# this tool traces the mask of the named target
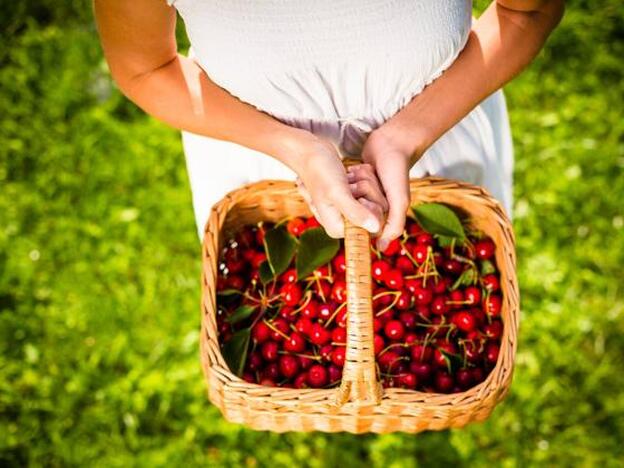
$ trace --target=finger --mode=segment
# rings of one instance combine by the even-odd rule
[[[340,238],[344,237],[344,224],[343,219],[338,209],[328,204],[320,203],[318,206],[318,214],[317,218],[323,226],[330,237],[335,238]]]
[[[334,190],[333,193],[328,194],[331,201],[343,216],[355,225],[363,228],[370,232],[374,233],[378,231],[381,227],[379,222],[374,214],[355,199],[351,194],[349,190],[345,186],[344,190],[340,189]]]
[[[406,213],[409,206],[410,195],[409,194],[409,180],[407,163],[402,163],[396,159],[393,161],[385,161],[385,164],[379,164],[377,168],[377,172],[387,197],[389,207],[388,218],[377,243],[379,250],[385,250],[390,241],[398,237],[402,234],[404,228]]]
[[[389,208],[387,200],[381,190],[381,187],[375,187],[369,180],[361,180],[349,185],[353,197],[357,199],[363,197],[376,204],[379,205],[383,212],[387,212]]]
[[[380,224],[378,225],[382,226],[384,221],[385,213],[383,209],[378,204],[367,199],[363,197],[357,199],[357,201],[363,205],[376,216]],[[374,236],[379,235],[379,231],[374,233],[370,233],[374,235]]]
[[[309,192],[301,182],[298,178],[297,180],[297,188],[300,194],[310,209],[313,215],[317,220],[320,219],[318,211],[315,205]]]

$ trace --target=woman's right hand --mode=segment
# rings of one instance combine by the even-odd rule
[[[298,162],[294,168],[299,177],[298,185],[300,192],[309,205],[313,213],[331,237],[339,238],[344,236],[344,227],[343,216],[352,223],[365,229],[375,235],[379,232],[383,225],[387,203],[373,170],[369,165],[356,165],[347,172],[344,167],[336,148],[331,142],[315,137],[312,141],[307,143],[297,156]]]

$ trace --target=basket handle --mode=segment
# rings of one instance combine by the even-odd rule
[[[345,244],[346,266],[347,300],[347,333],[346,354],[342,380],[337,392],[336,403],[341,406],[349,401],[359,406],[379,404],[382,394],[382,388],[378,380],[375,363],[372,300],[370,240],[369,233],[364,229],[354,225],[345,220]]]

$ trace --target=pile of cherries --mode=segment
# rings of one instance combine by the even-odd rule
[[[408,218],[404,234],[380,253],[371,241],[374,347],[380,380],[384,386],[440,393],[452,393],[464,391],[483,381],[494,367],[498,358],[503,327],[500,315],[502,300],[498,273],[494,257],[495,243],[480,232],[470,232],[461,243],[427,233],[413,218]],[[345,362],[347,310],[346,306],[345,257],[343,244],[333,259],[304,278],[298,278],[294,264],[274,280],[264,285],[260,280],[259,270],[266,257],[263,240],[264,232],[273,225],[262,223],[256,226],[245,226],[223,249],[217,284],[218,298],[217,324],[222,348],[236,332],[246,327],[251,330],[241,377],[248,382],[264,385],[297,388],[328,388],[339,384]],[[307,229],[320,226],[315,218],[292,218],[287,223],[287,231],[297,238]],[[253,313],[234,324],[228,318],[244,304],[255,307]]]

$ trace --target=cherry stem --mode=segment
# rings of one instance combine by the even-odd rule
[[[347,304],[346,302],[341,303],[332,314],[324,325],[323,325],[325,328],[330,325],[330,324],[336,316]]]
[[[263,320],[264,323],[273,331],[281,336],[286,340],[290,339],[289,338],[289,336],[285,334],[268,321],[267,320]]]

